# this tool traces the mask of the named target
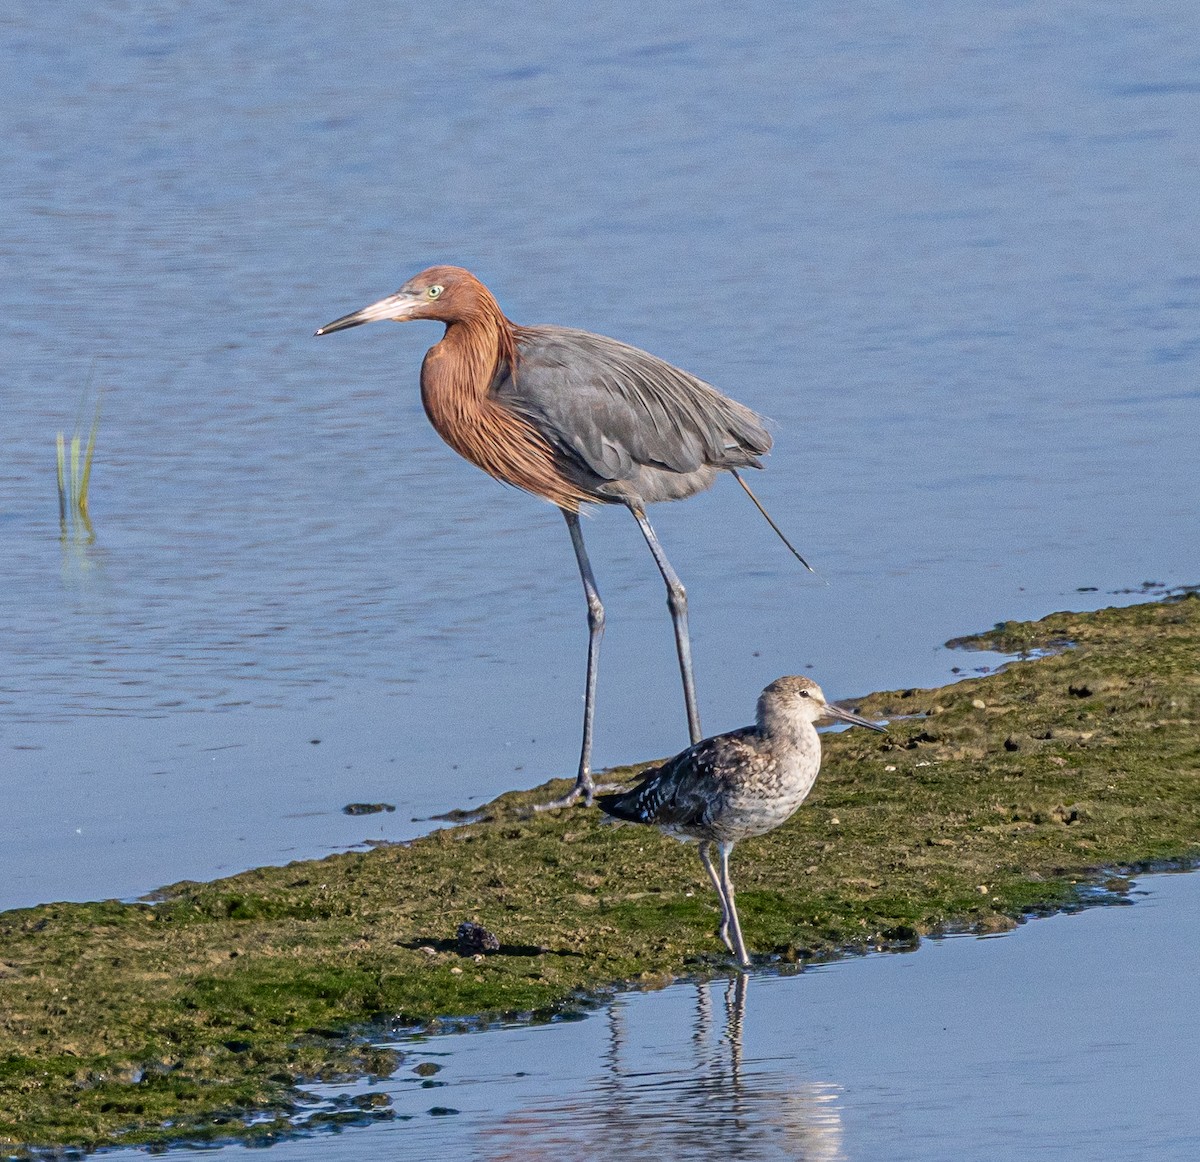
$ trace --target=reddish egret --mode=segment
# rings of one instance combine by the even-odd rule
[[[633,789],[598,797],[600,809],[618,819],[659,826],[668,834],[699,841],[700,859],[721,900],[720,938],[744,968],[750,966],[741,931],[729,869],[729,856],[736,841],[769,832],[784,823],[797,810],[815,783],[821,760],[821,745],[814,723],[825,716],[883,732],[885,728],[828,702],[818,684],[805,677],[781,677],[766,687],[758,700],[755,725],[703,740],[645,774]],[[713,847],[719,856],[719,871],[713,862]]]
[[[445,336],[426,353],[419,378],[423,404],[430,422],[452,449],[499,480],[557,504],[566,521],[587,598],[589,635],[582,748],[576,784],[569,796],[549,806],[569,804],[581,795],[591,804],[594,788],[590,767],[595,692],[604,613],[578,520],[581,503],[625,504],[635,518],[666,584],[692,743],[702,737],[693,681],[685,592],[644,513],[648,503],[686,498],[710,486],[721,469],[732,473],[789,549],[806,565],[737,473],[737,468],[756,467],[772,443],[760,417],[701,380],[652,355],[607,337],[557,326],[520,326],[507,319],[489,290],[466,269],[437,265],[415,276],[392,295],[319,328],[317,336],[375,321],[425,319],[445,323]]]

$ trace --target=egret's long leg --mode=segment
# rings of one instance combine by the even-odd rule
[[[577,778],[574,788],[563,798],[538,806],[538,810],[570,806],[582,795],[586,805],[591,805],[596,786],[591,771],[591,756],[595,701],[600,647],[605,625],[605,614],[583,538],[578,513],[563,510],[577,561],[587,601],[589,636],[585,690],[583,734]]]
[[[631,505],[631,510],[641,529],[667,587],[669,608],[673,622],[678,657],[683,684],[691,744],[695,744],[703,739],[696,699],[688,628],[686,590],[672,567],[643,511]]]

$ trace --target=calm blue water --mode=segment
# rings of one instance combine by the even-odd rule
[[[1200,252],[1195,177],[1200,138],[1200,10],[1188,0],[1124,6],[1055,2],[607,5],[586,11],[512,4],[327,6],[309,3],[45,4],[13,0],[0,18],[0,304],[5,352],[0,407],[0,906],[118,894],[420,831],[416,817],[575,769],[586,636],[582,595],[562,521],[551,508],[494,484],[442,446],[420,412],[415,375],[435,326],[375,327],[314,341],[314,327],[377,298],[435,260],[477,270],[514,319],[581,325],[642,345],[698,373],[776,420],[777,448],[757,487],[829,585],[803,576],[732,483],[652,517],[690,592],[700,701],[709,732],[743,723],[767,680],[808,666],[832,696],[942,680],[965,659],[938,648],[944,639],[1005,619],[1106,602],[1144,580],[1193,583],[1200,378]],[[596,759],[609,763],[673,752],[687,739],[661,584],[631,519],[605,511],[586,526],[610,622],[602,664]],[[89,385],[104,392],[88,546],[59,542],[52,447]],[[396,813],[350,820],[339,809],[355,799],[394,802]]]

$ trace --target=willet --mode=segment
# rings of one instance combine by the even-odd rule
[[[803,676],[784,676],[765,687],[757,703],[756,724],[700,741],[649,772],[631,790],[597,797],[602,810],[617,819],[660,826],[668,834],[699,841],[699,857],[722,902],[721,938],[743,968],[751,965],[742,936],[729,869],[729,858],[736,841],[771,831],[789,819],[810,792],[819,771],[822,745],[814,724],[824,716],[883,732],[884,727],[828,702],[817,683]],[[719,871],[711,857],[715,846],[719,859]]]

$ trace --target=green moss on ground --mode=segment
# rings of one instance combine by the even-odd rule
[[[714,935],[719,910],[693,851],[649,829],[606,825],[588,809],[530,816],[527,808],[566,784],[500,797],[480,819],[411,843],[249,872],[210,884],[179,883],[151,904],[55,904],[0,914],[0,1144],[126,1144],[279,1134],[303,1102],[304,1080],[389,1073],[398,1058],[350,1034],[381,1022],[424,1022],[452,1016],[554,1012],[588,990],[626,982],[655,983],[729,966]],[[1200,600],[1187,594],[1177,600],[1005,625],[968,643],[983,648],[1066,651],[943,688],[874,694],[858,703],[864,714],[894,719],[889,735],[852,731],[827,738],[824,770],[807,804],[784,829],[740,846],[734,864],[748,947],[790,961],[915,941],[945,928],[1003,929],[1030,912],[1070,906],[1103,869],[1192,861],[1200,855]],[[498,954],[460,958],[451,945],[458,923],[481,922],[503,942]],[[387,1110],[363,1108],[354,1117],[387,1116]]]

